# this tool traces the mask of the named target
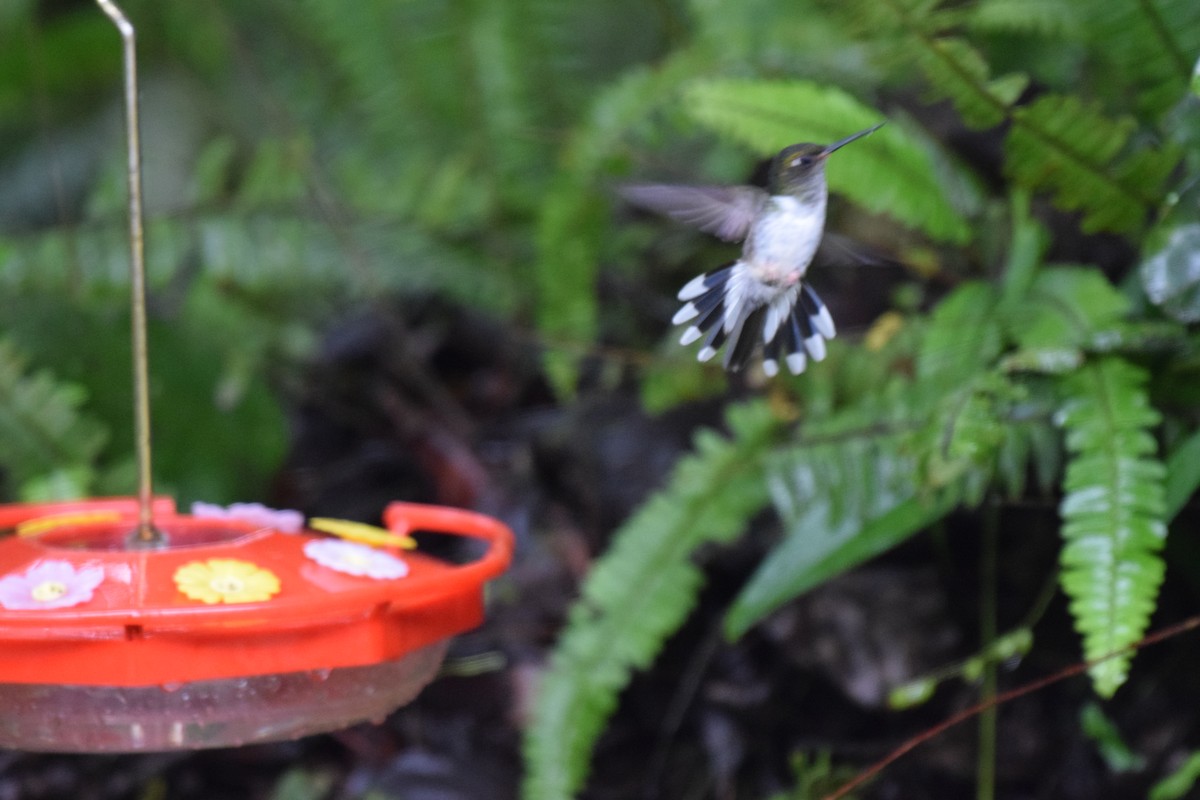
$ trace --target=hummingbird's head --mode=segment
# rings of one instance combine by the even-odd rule
[[[807,193],[820,191],[824,185],[824,165],[828,156],[848,143],[872,133],[885,123],[878,124],[828,145],[808,143],[795,144],[784,149],[773,160],[770,171],[770,181],[774,191],[798,195],[802,197]]]

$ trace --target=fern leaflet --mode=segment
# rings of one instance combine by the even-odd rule
[[[1014,124],[1006,143],[1006,167],[1015,180],[1031,188],[1053,191],[1057,206],[1082,211],[1084,231],[1110,230],[1120,232],[1136,231],[1144,226],[1148,210],[1160,204],[1163,185],[1180,158],[1175,148],[1143,149],[1125,157],[1123,153],[1136,124],[1130,118],[1111,120],[1075,97],[1048,95],[1013,111]]]
[[[1004,121],[1009,108],[1025,88],[1028,78],[1021,74],[1012,74],[994,78],[990,77],[990,68],[978,51],[964,40],[956,37],[926,38],[916,52],[916,59],[936,93],[951,99],[967,125],[977,128],[990,128]]]
[[[1064,0],[982,0],[969,11],[967,22],[972,31],[993,32],[1033,33],[1047,36],[1060,36],[1068,34],[1078,26],[1077,16],[1069,3]]]
[[[12,478],[25,495],[42,494],[31,490],[32,486],[58,487],[54,492],[60,496],[78,496],[86,493],[93,476],[91,464],[107,440],[107,431],[99,422],[79,413],[85,395],[79,386],[59,382],[46,372],[27,374],[25,363],[10,343],[0,340],[0,465]]]
[[[1061,381],[1066,398],[1059,417],[1066,430],[1066,444],[1070,457],[1064,479],[1065,496],[1060,508],[1064,522],[1061,585],[1070,599],[1070,609],[1083,640],[1085,657],[1090,660],[1117,652],[1137,642],[1147,628],[1165,570],[1160,554],[1165,535],[1164,465],[1155,456],[1156,445],[1148,429],[1157,424],[1160,416],[1150,407],[1146,391],[1147,372],[1117,357],[1106,357],[1067,376]],[[1125,682],[1133,654],[1126,652],[1095,665],[1091,671],[1094,687],[1101,696],[1109,697]]]
[[[1163,113],[1176,104],[1185,93],[1200,46],[1200,5],[1190,0],[1112,0],[1102,3],[1073,0],[1084,31],[1094,45],[1092,50],[1131,91],[1131,101],[1145,114],[1153,116]]]

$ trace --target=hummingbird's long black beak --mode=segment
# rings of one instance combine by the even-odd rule
[[[856,133],[835,142],[825,147],[821,154],[823,156],[827,156],[842,147],[858,139],[866,136],[874,132],[883,126],[887,121],[876,124],[869,128]]]

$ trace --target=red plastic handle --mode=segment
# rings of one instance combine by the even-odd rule
[[[480,539],[488,543],[488,549],[481,558],[455,569],[462,575],[476,576],[481,580],[497,576],[506,569],[513,555],[514,543],[513,535],[509,528],[493,518],[473,512],[445,507],[401,502],[392,502],[384,509],[383,518],[387,529],[399,535],[408,535],[414,531],[429,531],[470,537]]]

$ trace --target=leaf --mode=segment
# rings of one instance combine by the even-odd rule
[[[922,455],[920,473],[926,486],[936,488],[948,486],[970,476],[990,476],[994,466],[995,457],[1005,440],[1005,426],[1001,418],[998,396],[1006,393],[1008,387],[1002,378],[994,374],[986,373],[943,397],[934,408],[925,436],[931,442]],[[974,505],[979,498],[967,499],[968,505]]]
[[[1110,770],[1115,773],[1136,772],[1143,770],[1146,764],[1145,757],[1135,752],[1124,742],[1116,725],[1103,712],[1095,702],[1088,702],[1080,711],[1080,721],[1081,729],[1086,736],[1091,739]]]
[[[1022,92],[1028,80],[1025,75],[1018,73],[993,78],[987,61],[970,42],[957,36],[945,36],[946,32],[959,30],[965,17],[960,9],[937,9],[938,2],[904,0],[864,0],[848,4],[854,17],[862,19],[863,35],[879,37],[892,46],[891,60],[899,68],[910,68],[915,64],[922,72],[936,96],[949,98],[968,126],[981,129],[996,126],[1007,118],[1009,108]]]
[[[706,80],[692,84],[685,93],[684,106],[698,121],[721,134],[744,143],[762,154],[773,155],[784,147],[801,141],[830,142],[880,122],[880,114],[839,89],[801,81]],[[830,188],[872,211],[889,214],[939,240],[962,243],[970,239],[970,227],[949,200],[947,190],[939,183],[933,161],[916,136],[897,124],[891,124],[837,153],[827,170]]]
[[[1065,495],[1059,508],[1064,521],[1060,582],[1070,601],[1070,610],[1083,640],[1085,658],[1091,661],[1121,651],[1136,642],[1146,631],[1165,568],[1159,554],[1165,537],[1164,465],[1155,457],[1155,442],[1147,430],[1159,422],[1159,415],[1150,407],[1145,388],[1147,372],[1118,358],[1106,357],[1061,380],[1066,399],[1060,413],[1070,457],[1064,479]],[[1109,698],[1125,681],[1133,654],[1126,652],[1096,664],[1090,671],[1097,694]]]
[[[726,636],[737,638],[772,611],[810,589],[895,546],[945,514],[956,504],[951,492],[942,493],[936,498],[918,497],[910,460],[898,454],[899,436],[879,438],[870,437],[822,445],[803,443],[774,457],[768,472],[772,495],[786,531],[786,537],[759,566],[728,612],[725,624]]]
[[[469,304],[497,310],[509,309],[516,303],[515,287],[501,272],[481,270],[473,254],[461,246],[430,235],[418,226],[367,217],[336,228],[311,222],[298,212],[244,210],[207,214],[185,220],[151,219],[147,226],[147,279],[151,292],[165,287],[186,288],[193,276],[187,271],[199,263],[204,277],[217,281],[228,289],[261,297],[277,316],[292,302],[292,313],[313,317],[325,304],[376,295],[384,289],[409,294],[438,291]],[[60,292],[69,286],[74,295],[93,301],[124,300],[129,280],[128,241],[124,228],[114,224],[74,230],[56,230],[21,238],[0,236],[0,273],[10,296]],[[344,236],[355,242],[352,254],[347,252]]]
[[[970,9],[967,23],[973,32],[1006,32],[1047,36],[1065,36],[1073,32],[1079,25],[1075,10],[1069,3],[1058,0],[981,0]]]
[[[532,722],[526,734],[524,746],[527,769],[522,796],[528,800],[564,800],[575,795],[585,778],[591,749],[632,670],[648,666],[691,609],[704,577],[690,557],[703,542],[728,542],[743,530],[749,518],[760,510],[768,499],[761,461],[779,425],[765,404],[730,407],[728,414],[731,439],[704,430],[696,439],[696,452],[679,461],[666,487],[644,504],[617,532],[610,548],[589,573],[540,686]]]
[[[1188,796],[1200,777],[1200,751],[1193,751],[1172,773],[1152,786],[1148,796],[1149,800],[1179,800]]]
[[[1154,117],[1176,105],[1186,91],[1192,65],[1200,48],[1200,6],[1190,0],[1113,0],[1099,4],[1088,0],[1073,0],[1075,15],[1089,41],[1095,58],[1109,67],[1127,89],[1129,98],[1145,116]]]
[[[25,361],[8,341],[0,339],[0,464],[29,499],[61,499],[85,494],[93,477],[93,463],[108,438],[107,429],[82,411],[86,394],[80,386],[58,381],[48,372],[28,373]]]
[[[1026,86],[1029,78],[1018,73],[991,79],[989,66],[977,50],[964,40],[952,37],[918,40],[921,45],[915,49],[915,59],[938,95],[949,97],[967,125],[979,129],[994,127],[1005,120],[1010,106],[1014,103]]]
[[[1179,513],[1200,485],[1200,431],[1194,433],[1177,446],[1171,453],[1166,462],[1166,476],[1164,488],[1164,518],[1169,521]]]
[[[1173,228],[1163,247],[1144,261],[1140,270],[1143,287],[1148,298],[1174,319],[1188,324],[1200,321],[1200,223],[1190,223]]]
[[[1052,192],[1057,207],[1083,212],[1083,229],[1087,232],[1101,231],[1131,232],[1143,229],[1149,212],[1163,202],[1163,185],[1180,158],[1172,146],[1156,150],[1143,147],[1124,154],[1136,125],[1132,118],[1109,119],[1095,106],[1072,96],[1044,95],[1028,105],[1012,110],[1013,125],[1006,140],[1006,171],[1017,182],[1032,189]]]
[[[923,379],[936,379],[948,386],[959,386],[968,378],[993,361],[1000,352],[1002,344],[1000,327],[995,318],[995,310],[998,298],[994,287],[980,282],[969,282],[961,285],[941,301],[932,313],[917,356],[917,376]]]
[[[1029,290],[1039,273],[1050,238],[1048,230],[1030,214],[1030,195],[1026,190],[1016,189],[1011,193],[1009,206],[1012,226],[1002,283],[1003,301],[1008,306],[1023,302]]]
[[[537,314],[539,330],[552,341],[578,345],[591,342],[597,333],[596,285],[607,205],[597,188],[597,176],[629,131],[663,105],[695,67],[691,58],[685,55],[666,62],[659,70],[633,69],[597,96],[588,116],[575,128],[561,155],[562,169],[541,206],[537,227],[537,256],[534,273],[538,294]],[[556,389],[563,395],[573,392],[576,357],[565,350],[551,351],[546,364]]]
[[[910,497],[870,520],[846,537],[814,541],[811,535],[789,539],[755,575],[762,575],[742,593],[726,621],[726,635],[732,639],[740,635],[752,624],[780,605],[829,579],[889,550],[948,514],[958,503],[953,492],[945,492],[934,498]]]
[[[1129,300],[1112,286],[1098,269],[1060,267],[1041,270],[1021,303],[1015,301],[1005,316],[1009,329],[1008,334],[1018,345],[1031,353],[1071,352],[1092,345],[1097,334],[1118,325],[1129,310]]]

